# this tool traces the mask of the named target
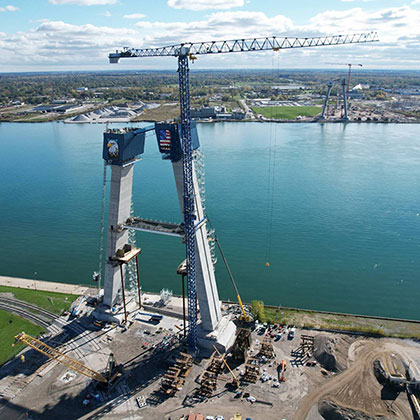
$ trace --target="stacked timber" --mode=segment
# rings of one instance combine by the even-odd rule
[[[180,376],[181,370],[174,367],[169,367],[168,372],[164,376],[161,382],[161,392],[168,396],[173,396],[182,386],[185,380]]]
[[[188,354],[184,353],[180,353],[179,357],[177,358],[174,366],[169,367],[167,372],[164,376],[161,382],[160,389],[163,394],[170,396],[174,396],[178,390],[182,387],[185,381],[185,377],[189,374],[193,363],[192,356]]]
[[[216,389],[217,385],[217,375],[218,374],[205,370],[201,376],[200,383],[200,387],[198,390],[198,394],[205,397],[211,397]]]
[[[192,356],[186,353],[181,352],[179,356],[176,360],[175,367],[176,368],[180,370],[180,375],[185,378],[190,372],[193,362]]]
[[[219,354],[217,352],[213,352],[207,367],[205,371],[202,374],[199,381],[200,383],[200,387],[198,390],[198,394],[205,397],[211,397],[216,389],[217,387],[217,378],[219,374],[223,373],[224,367],[223,357]]]
[[[251,357],[249,358],[248,358],[245,364],[245,371],[243,377],[242,375],[242,379],[244,382],[251,383],[256,383],[258,379],[260,372],[259,363],[259,359],[255,357]]]
[[[251,345],[251,329],[240,328],[237,335],[234,343],[232,349],[232,354],[234,359],[241,360],[246,360],[248,350]]]
[[[266,335],[260,345],[260,350],[258,354],[259,357],[261,358],[265,357],[267,359],[271,359],[275,357],[273,345],[271,337],[267,336]]]

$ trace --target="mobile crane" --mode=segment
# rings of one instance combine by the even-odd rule
[[[195,242],[196,222],[194,216],[194,202],[193,169],[190,103],[189,76],[189,60],[195,61],[198,55],[258,51],[303,48],[374,42],[379,40],[376,32],[371,32],[348,35],[338,35],[300,38],[296,37],[273,37],[227,40],[204,42],[188,42],[164,47],[139,49],[126,47],[121,51],[117,51],[109,54],[110,63],[118,63],[121,58],[165,57],[172,56],[178,58],[180,117],[184,190],[183,204],[185,240],[186,246],[187,276],[188,316],[189,321],[188,332],[188,344],[191,349],[197,349],[197,312],[196,301],[197,295],[195,265]]]
[[[111,384],[123,371],[122,365],[117,365],[114,355],[111,353],[108,359],[106,372],[102,374],[91,369],[84,365],[84,364],[73,359],[56,349],[29,335],[24,332],[22,332],[15,336],[15,341],[14,346],[16,342],[22,342],[38,352],[59,363],[81,374],[98,382],[106,384]]]

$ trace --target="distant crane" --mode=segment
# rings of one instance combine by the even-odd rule
[[[377,32],[370,32],[348,35],[340,35],[306,38],[284,37],[280,38],[274,37],[228,40],[193,43],[189,42],[163,47],[139,49],[126,47],[121,51],[109,54],[110,63],[118,63],[121,58],[156,57],[174,56],[178,58],[179,92],[183,171],[184,189],[184,225],[186,249],[187,276],[188,316],[189,321],[188,334],[188,341],[190,348],[195,349],[197,345],[197,324],[195,254],[195,236],[194,203],[193,170],[190,101],[189,78],[189,67],[188,60],[195,61],[198,55],[273,50],[326,46],[373,42],[378,41]]]
[[[347,86],[346,91],[346,98],[348,103],[348,98],[350,83],[351,76],[351,72],[352,66],[356,66],[363,67],[363,65],[361,64],[347,64],[348,68]]]

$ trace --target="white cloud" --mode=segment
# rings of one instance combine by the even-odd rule
[[[420,0],[414,0],[409,4],[414,5],[420,4]]]
[[[244,0],[211,0],[213,1],[205,0],[168,0],[168,6],[178,9],[185,9],[197,11],[203,10],[216,9],[228,9],[236,7],[240,7],[244,5]]]
[[[36,29],[0,37],[0,54],[3,58],[2,67],[15,70],[26,66],[32,69],[59,66],[82,68],[99,66],[109,69],[107,57],[110,52],[126,46],[136,48],[157,47],[184,42],[189,42],[270,36],[290,36],[308,37],[329,34],[347,34],[378,30],[381,42],[362,45],[333,46],[325,48],[282,50],[277,55],[281,67],[324,67],[327,62],[361,62],[365,67],[386,68],[420,68],[420,36],[418,30],[420,11],[408,6],[371,11],[358,8],[342,11],[329,10],[311,17],[307,25],[297,25],[284,15],[269,16],[262,12],[236,11],[227,11],[212,13],[199,20],[184,22],[139,21],[132,29],[89,25],[73,25],[65,22],[44,20]],[[200,56],[194,67],[226,68],[272,67],[274,53],[268,52],[241,54],[227,54]],[[137,68],[163,68],[176,65],[176,59],[148,58],[143,60],[121,60],[123,69],[131,66]]]
[[[136,26],[143,31],[147,31],[149,42],[155,46],[160,46],[167,45],[182,41],[187,42],[204,41],[226,39],[236,39],[238,36],[248,38],[267,36],[271,34],[285,32],[293,29],[293,24],[291,20],[282,15],[268,17],[262,12],[256,12],[239,11],[235,12],[219,12],[211,14],[204,20],[188,22],[152,22],[144,21],[136,23]]]
[[[146,15],[141,13],[135,13],[133,14],[128,14],[123,16],[124,18],[129,19],[142,19],[146,17]]]
[[[0,7],[0,12],[8,12],[6,11],[13,12],[19,10],[18,8],[12,5],[7,5],[3,7]]]
[[[306,26],[306,30],[311,31],[319,31],[321,29],[327,33],[344,33],[373,31],[377,31],[380,36],[380,40],[384,42],[397,42],[400,37],[410,36],[417,36],[420,19],[420,12],[407,6],[397,8],[389,8],[371,12],[366,11],[359,7],[350,9],[343,11],[326,11],[318,14],[310,19],[310,24]]]
[[[5,54],[9,57],[2,64],[16,67],[21,66],[52,66],[69,66],[91,64],[101,64],[106,65],[109,52],[122,45],[135,45],[139,35],[137,31],[125,28],[112,28],[104,26],[100,27],[89,24],[77,26],[60,21],[52,21],[44,20],[37,29],[24,32],[18,32],[0,39],[0,54]]]
[[[104,5],[115,4],[119,0],[50,0],[48,1],[52,4],[58,5],[69,4],[73,4],[83,6]]]

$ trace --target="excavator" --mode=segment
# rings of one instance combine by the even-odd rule
[[[22,342],[38,352],[59,363],[85,376],[108,386],[112,386],[117,378],[119,378],[123,373],[123,365],[118,365],[112,352],[109,356],[106,371],[102,374],[91,369],[84,365],[84,364],[73,359],[56,349],[51,347],[39,340],[23,332],[15,336],[15,343],[11,345],[13,346],[18,342]]]

